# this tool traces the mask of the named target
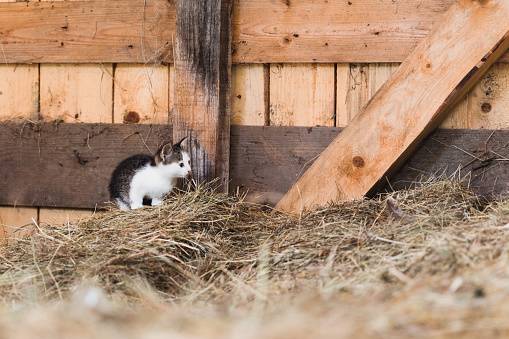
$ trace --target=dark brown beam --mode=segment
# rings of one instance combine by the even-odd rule
[[[225,190],[229,172],[230,118],[231,105],[230,101],[231,81],[231,55],[233,0],[203,0],[197,1],[177,0],[177,21],[175,41],[175,104],[173,126],[174,139],[179,140],[187,135],[185,143],[190,151],[193,164],[193,176],[199,182],[219,178]]]
[[[161,125],[83,124],[58,124],[43,123],[36,126],[28,123],[7,123],[0,126],[0,205],[90,208],[101,206],[109,199],[107,187],[112,171],[121,160],[135,153],[149,153],[155,151],[161,143],[171,139],[172,131],[171,126]],[[231,126],[230,190],[234,192],[238,188],[248,192],[246,200],[274,206],[313,161],[339,133],[342,129],[321,127]],[[462,179],[480,194],[489,197],[507,194],[509,188],[509,130],[437,130],[429,136],[415,153],[391,179],[391,185],[396,189],[408,187],[422,176],[445,175]],[[391,189],[388,184],[382,191]]]
[[[230,174],[232,192],[238,187],[248,192],[247,200],[258,203],[275,205],[293,184],[306,170],[342,129],[321,127],[310,128],[302,127],[276,127],[232,126],[231,170]],[[468,185],[479,194],[488,198],[492,198],[509,192],[509,130],[449,130],[439,129],[430,134],[417,150],[392,178],[383,178],[391,181],[380,192],[412,187],[414,183],[431,176],[454,177],[458,179],[464,179],[463,184]]]
[[[0,124],[0,196],[0,205],[40,206],[51,207],[91,208],[102,206],[109,200],[108,185],[111,174],[118,163],[125,158],[134,154],[155,152],[162,142],[172,140],[172,127],[163,125],[82,124],[61,124],[43,123],[36,125],[25,122]]]

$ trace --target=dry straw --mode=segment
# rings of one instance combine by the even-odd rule
[[[1,250],[0,291],[5,305],[15,303],[22,304],[56,300],[69,300],[84,283],[99,287],[110,299],[133,305],[148,298],[185,305],[228,305],[228,310],[248,308],[253,312],[262,315],[282,305],[289,305],[305,296],[316,296],[324,306],[331,299],[354,305],[361,301],[390,300],[396,296],[402,300],[412,300],[412,294],[404,296],[405,291],[412,291],[439,277],[443,293],[452,293],[466,288],[473,297],[483,297],[486,292],[485,280],[472,278],[467,282],[457,274],[479,270],[490,271],[490,267],[506,267],[509,232],[509,205],[503,200],[491,204],[481,200],[473,193],[454,181],[428,180],[415,189],[401,191],[371,199],[355,200],[305,212],[296,217],[244,202],[242,197],[217,194],[207,185],[172,194],[161,207],[149,207],[127,212],[112,209],[75,225],[41,225],[29,236],[12,241]]]

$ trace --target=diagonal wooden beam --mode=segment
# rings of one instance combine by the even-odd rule
[[[175,107],[173,117],[173,133],[175,141],[187,136],[185,144],[190,153],[193,164],[193,176],[200,182],[220,178],[224,191],[228,182],[229,167],[230,121],[231,61],[233,0],[177,0],[177,15],[175,61]]]
[[[448,109],[458,101],[475,83],[482,75],[509,47],[509,0],[459,0],[452,6],[412,53],[363,109],[327,148],[275,207],[281,210],[296,212],[304,206],[321,205],[338,200],[357,198],[371,194],[408,158],[421,142],[439,123],[445,116]]]

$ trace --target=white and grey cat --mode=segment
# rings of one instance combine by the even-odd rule
[[[152,207],[162,204],[162,198],[172,190],[176,184],[178,178],[184,178],[191,173],[191,163],[190,156],[182,149],[181,144],[185,137],[175,144],[168,143],[161,147],[154,156],[143,154],[138,154],[130,157],[124,160],[115,168],[110,181],[109,188],[111,200],[117,202],[121,210],[136,209],[143,206],[144,199],[150,198]]]

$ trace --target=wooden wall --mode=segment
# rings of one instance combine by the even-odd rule
[[[377,10],[369,9],[370,1],[327,2],[318,0],[303,2],[267,0],[265,5],[253,7],[256,2],[248,1],[235,2],[234,37],[236,48],[232,72],[231,125],[284,126],[319,126],[344,127],[383,84],[417,42],[440,17],[452,1],[423,1],[429,15],[414,28],[415,34],[406,39],[404,34],[398,35],[397,27],[416,19],[415,8],[411,1],[377,2]],[[58,121],[74,123],[172,123],[174,75],[173,65],[149,60],[136,63],[97,62],[93,63],[54,63],[50,62],[26,64],[8,63],[0,64],[0,121],[19,117],[32,121]],[[509,63],[498,62],[488,71],[473,89],[452,111],[441,128],[502,129],[509,127]],[[18,227],[35,221],[39,223],[54,222],[65,223],[92,214],[93,210],[53,209],[38,207],[0,206],[0,223],[6,236]],[[339,38],[341,29],[322,24],[332,8],[337,12],[349,13],[338,26],[347,31],[367,35],[365,48],[348,49],[348,37]],[[305,16],[309,6],[315,6],[321,13],[306,26],[297,19]],[[396,36],[399,48],[391,49],[376,41],[384,34]],[[328,52],[333,44],[346,47],[342,54]],[[316,57],[305,55],[308,44],[315,44]],[[260,24],[260,17],[277,24]],[[382,62],[365,62],[377,58]]]

